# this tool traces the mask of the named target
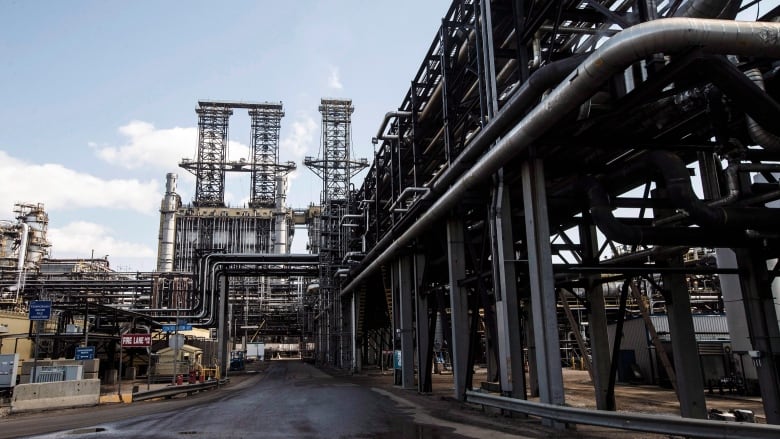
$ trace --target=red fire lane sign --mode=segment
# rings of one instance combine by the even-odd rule
[[[151,346],[151,334],[145,333],[139,334],[125,334],[121,336],[121,345],[124,347],[147,347]]]

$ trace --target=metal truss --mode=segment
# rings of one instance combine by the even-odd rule
[[[276,188],[279,171],[277,170],[280,126],[281,119],[284,115],[281,104],[270,104],[256,107],[249,110],[251,121],[251,159],[252,163],[250,207],[274,207],[277,196]]]
[[[198,146],[197,159],[194,164],[196,180],[196,187],[194,205],[199,206],[224,206],[224,193],[225,175],[224,164],[227,160],[228,128],[228,120],[233,111],[229,108],[223,107],[201,106],[195,110],[198,115]]]
[[[322,99],[319,109],[322,115],[322,143],[321,158],[306,157],[304,164],[323,180],[323,188],[321,194],[321,213],[312,224],[316,248],[320,261],[316,323],[318,343],[318,361],[341,366],[349,365],[352,360],[352,339],[346,331],[349,326],[344,320],[350,313],[341,302],[335,282],[343,264],[342,260],[350,250],[351,243],[351,228],[341,223],[342,218],[349,217],[354,207],[354,195],[350,189],[350,179],[367,165],[367,160],[353,160],[351,156],[351,115],[354,110],[351,100]]]
[[[564,404],[561,378],[548,367],[561,360],[563,327],[574,331],[580,323],[565,313],[572,296],[589,326],[597,407],[612,409],[616,355],[607,346],[607,326],[640,309],[642,300],[627,296],[632,284],[649,302],[667,305],[682,416],[706,417],[690,309],[724,308],[687,292],[693,281],[735,277],[724,290],[743,289],[744,312],[765,323],[749,324],[753,348],[774,359],[780,350],[777,320],[768,303],[767,262],[780,253],[774,229],[780,214],[766,203],[780,198],[775,187],[780,160],[775,121],[780,115],[776,76],[780,29],[769,22],[780,14],[780,8],[769,10],[759,24],[732,21],[743,2],[723,0],[661,1],[455,1],[451,5],[400,106],[386,115],[376,136],[376,155],[356,199],[360,201],[355,219],[343,218],[369,249],[340,286],[342,299],[368,291],[391,291],[393,347],[405,358],[416,356],[422,372],[434,352],[427,349],[442,301],[451,305],[443,317],[453,362],[456,398],[464,398],[474,361],[484,362],[503,393],[520,398],[538,394],[544,403]],[[761,389],[767,412],[777,414],[780,398],[770,367],[764,361]],[[732,262],[719,251],[717,259],[693,260],[683,256],[701,248],[733,248],[737,258]],[[430,380],[424,371],[414,380],[406,363],[397,383],[424,391]],[[472,349],[475,337],[481,337],[490,348],[476,354]],[[526,361],[531,366],[528,384],[521,372]],[[536,357],[522,358],[525,347]]]

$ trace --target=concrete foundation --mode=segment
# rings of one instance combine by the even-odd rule
[[[99,404],[100,390],[100,379],[91,379],[89,380],[65,381],[46,383],[21,384],[15,387],[11,408],[12,413],[28,411],[95,405]]]

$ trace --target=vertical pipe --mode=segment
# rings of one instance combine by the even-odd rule
[[[25,269],[25,261],[27,252],[29,232],[29,225],[23,222],[21,225],[21,240],[19,248],[19,253],[17,263],[17,268],[19,272],[16,285],[15,294],[15,303],[18,303],[19,295],[22,288]]]

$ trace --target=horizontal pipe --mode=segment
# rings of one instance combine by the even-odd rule
[[[677,18],[670,18],[643,23],[625,30],[610,39],[580,64],[577,69],[552,91],[542,103],[534,107],[529,114],[508,133],[472,167],[455,181],[447,191],[401,235],[391,243],[372,261],[364,268],[356,270],[356,276],[342,290],[343,295],[348,294],[417,237],[432,227],[457,205],[465,192],[487,178],[530,146],[532,142],[542,136],[564,117],[592,96],[615,74],[637,61],[659,52],[679,52],[696,47],[706,53],[765,56],[780,56],[780,24],[775,23]]]

